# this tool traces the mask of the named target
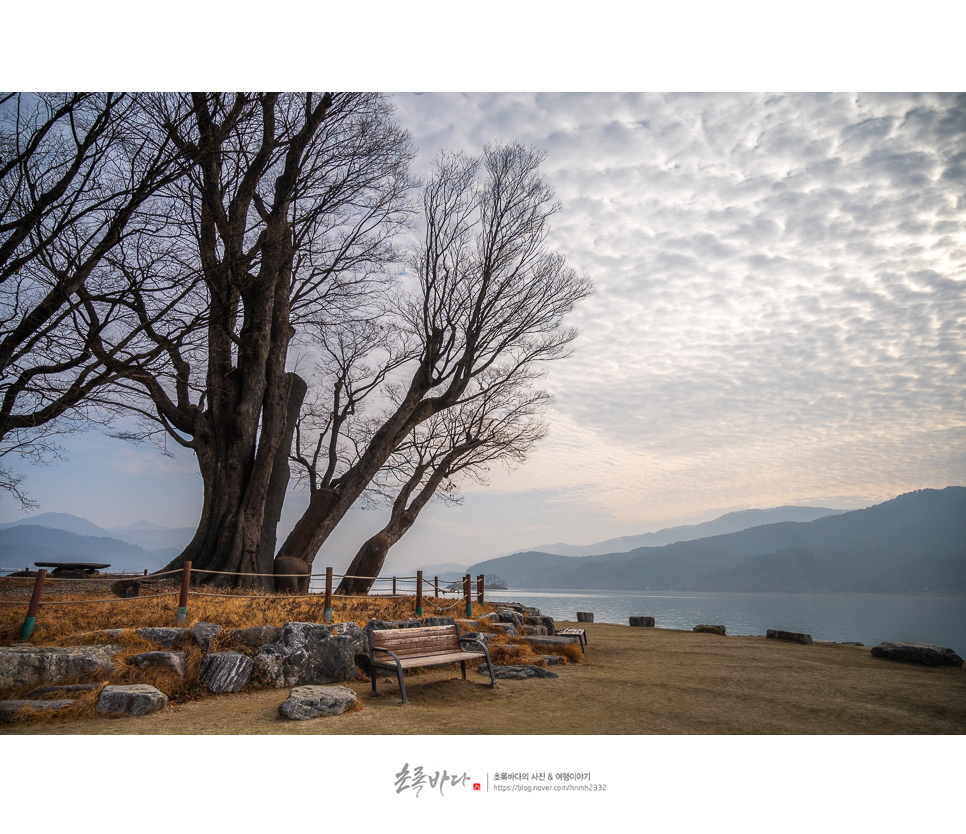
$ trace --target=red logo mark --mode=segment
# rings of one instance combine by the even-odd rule
[[[474,783],[473,786],[473,791],[477,791],[481,790],[481,784],[479,783]]]

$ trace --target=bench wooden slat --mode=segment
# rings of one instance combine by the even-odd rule
[[[482,652],[453,652],[448,654],[435,656],[431,658],[426,656],[418,657],[399,657],[399,664],[402,668],[407,669],[417,668],[425,666],[443,665],[471,660],[478,657],[486,657]],[[385,664],[394,668],[395,663]]]

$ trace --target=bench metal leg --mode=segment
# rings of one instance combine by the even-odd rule
[[[461,670],[462,674],[462,679],[466,681],[466,662],[464,661],[460,661]]]
[[[404,681],[404,674],[401,666],[397,666],[397,676],[402,700],[402,704],[408,704],[407,696]]]

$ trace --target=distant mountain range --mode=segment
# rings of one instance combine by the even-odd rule
[[[531,550],[481,562],[466,569],[472,575],[496,573],[513,588],[603,589],[659,589],[757,591],[840,591],[855,592],[966,591],[966,487],[955,486],[940,490],[920,490],[862,510],[824,515],[811,521],[787,521],[757,525],[741,531],[611,553],[575,557]]]
[[[114,528],[105,529],[83,518],[64,513],[42,513],[35,516],[0,525],[0,566],[7,568],[32,567],[35,562],[55,561],[103,562],[111,565],[110,572],[140,572],[146,569],[153,571],[162,567],[178,555],[194,534],[194,528],[167,528],[145,521]]]
[[[594,544],[581,546],[561,543],[537,546],[531,551],[570,556],[590,556],[626,552],[642,547],[653,547],[741,531],[749,528],[766,524],[784,522],[808,522],[825,516],[841,514],[848,511],[816,507],[783,506],[769,509],[755,509],[733,512],[704,523],[666,528],[653,532],[610,539]]]

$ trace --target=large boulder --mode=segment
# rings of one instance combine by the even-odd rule
[[[0,649],[0,691],[22,687],[76,682],[110,674],[114,665],[113,657],[123,649],[119,645],[96,645],[68,647],[14,646]]]
[[[179,651],[150,651],[129,656],[126,660],[127,663],[141,670],[152,670],[173,673],[183,680],[185,675],[186,661],[186,653]]]
[[[648,615],[631,615],[629,618],[629,625],[632,627],[655,627],[655,617]]]
[[[330,633],[334,636],[340,636],[348,638],[352,647],[353,652],[364,652],[368,649],[367,638],[360,626],[352,622],[347,622],[327,626]]]
[[[218,694],[238,692],[249,684],[254,670],[254,661],[249,657],[238,652],[229,651],[209,653],[205,656],[200,666],[200,681],[210,692]]]
[[[212,643],[215,638],[222,630],[222,626],[217,624],[203,622],[199,622],[190,627],[189,632],[192,637],[201,649],[206,652],[210,650]]]
[[[342,714],[357,705],[357,698],[353,690],[347,687],[333,686],[318,686],[308,685],[293,688],[288,698],[279,706],[278,711],[281,716],[293,720],[306,720]]]
[[[262,647],[255,658],[255,670],[266,684],[278,688],[308,684],[326,684],[353,679],[355,675],[355,650],[356,638],[347,635],[333,634],[325,625],[314,623],[290,622],[283,627],[281,638],[276,642]]]
[[[28,700],[16,700],[0,701],[0,723],[9,723],[21,714],[30,713],[54,712],[74,706],[75,700],[69,699],[47,700]]]
[[[693,632],[700,633],[708,633],[722,636],[726,635],[726,628],[724,625],[716,624],[700,624],[693,627]]]
[[[904,642],[886,641],[870,649],[872,656],[904,662],[924,664],[930,666],[946,666],[963,667],[963,659],[955,652],[949,648],[936,645],[914,642]]]
[[[521,638],[526,642],[534,646],[541,648],[558,648],[573,645],[579,645],[579,637],[576,635],[554,635],[552,636],[532,636]]]
[[[428,627],[433,626],[453,625],[456,624],[456,619],[451,616],[432,616],[423,618],[423,625]]]
[[[144,639],[165,648],[170,648],[175,646],[188,632],[187,628],[164,627],[146,627],[137,630],[137,634]]]
[[[282,634],[282,627],[266,625],[228,629],[227,635],[230,642],[236,645],[242,645],[254,648],[273,643],[279,640]]]
[[[766,638],[800,643],[808,645],[813,644],[813,640],[810,634],[799,632],[771,629],[767,629],[766,634]]]
[[[134,716],[142,716],[162,709],[167,703],[167,696],[152,686],[145,684],[129,684],[117,686],[111,685],[103,687],[95,707],[98,712],[115,715],[124,714]]]
[[[550,635],[554,635],[555,631],[555,623],[552,617],[540,615],[536,616],[527,616],[525,619],[526,624],[538,626],[542,626],[546,628],[546,634]]]

